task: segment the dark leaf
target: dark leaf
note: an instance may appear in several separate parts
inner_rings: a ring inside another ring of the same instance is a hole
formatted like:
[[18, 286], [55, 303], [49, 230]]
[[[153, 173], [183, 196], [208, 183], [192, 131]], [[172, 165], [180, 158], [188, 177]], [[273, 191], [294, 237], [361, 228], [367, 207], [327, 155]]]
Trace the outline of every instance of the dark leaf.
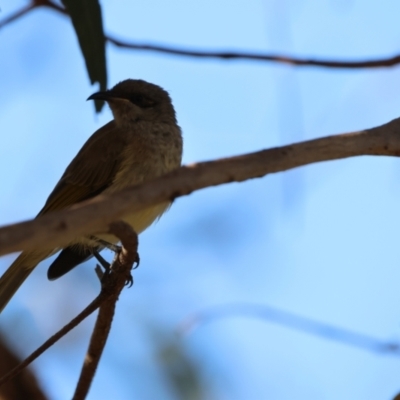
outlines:
[[[80, 47], [85, 60], [86, 66], [90, 80], [92, 84], [99, 82], [101, 92], [107, 89], [107, 79], [104, 32], [102, 21], [101, 8], [98, 0], [61, 0], [70, 16], [77, 35]], [[105, 102], [99, 101], [95, 102], [96, 111], [99, 112]]]

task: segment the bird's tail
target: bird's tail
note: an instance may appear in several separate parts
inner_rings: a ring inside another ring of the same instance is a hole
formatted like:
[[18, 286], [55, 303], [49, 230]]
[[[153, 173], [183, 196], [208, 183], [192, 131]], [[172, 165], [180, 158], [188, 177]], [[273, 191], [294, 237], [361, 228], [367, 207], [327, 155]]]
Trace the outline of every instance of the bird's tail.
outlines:
[[22, 252], [19, 256], [0, 278], [0, 312], [3, 310], [18, 289], [40, 261], [49, 256], [53, 253], [42, 249], [41, 251], [30, 251]]

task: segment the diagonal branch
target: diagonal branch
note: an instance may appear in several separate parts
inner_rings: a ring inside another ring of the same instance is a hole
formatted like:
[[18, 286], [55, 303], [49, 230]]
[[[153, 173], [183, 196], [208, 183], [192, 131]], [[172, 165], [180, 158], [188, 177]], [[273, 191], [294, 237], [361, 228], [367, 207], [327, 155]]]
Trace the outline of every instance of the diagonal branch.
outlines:
[[33, 2], [23, 7], [14, 13], [10, 14], [9, 16], [5, 18], [0, 21], [0, 29], [10, 23], [18, 19], [29, 12], [37, 6], [33, 3]]
[[6, 374], [0, 378], [0, 386], [1, 386], [12, 379], [20, 373], [24, 369], [34, 361], [59, 340], [68, 333], [96, 310], [107, 298], [102, 292], [101, 294], [94, 299], [86, 308], [61, 329], [47, 340], [19, 364], [11, 370]]
[[80, 397], [89, 387], [92, 380], [104, 346], [112, 320], [113, 311], [117, 300], [121, 291], [130, 275], [130, 271], [134, 262], [137, 260], [137, 251], [138, 241], [137, 236], [129, 225], [122, 222], [111, 223], [109, 231], [120, 238], [124, 247], [121, 252], [112, 264], [112, 271], [102, 283], [102, 288], [100, 293], [86, 308], [55, 334], [48, 339], [22, 362], [6, 374], [0, 378], [0, 386], [1, 386], [15, 377], [25, 368], [40, 356], [54, 344], [100, 307], [98, 318], [91, 341], [91, 346], [89, 349], [78, 385], [75, 400], [86, 397]]
[[190, 316], [181, 323], [178, 328], [178, 333], [182, 334], [186, 334], [192, 331], [197, 327], [213, 320], [229, 317], [244, 317], [255, 318], [277, 324], [285, 327], [316, 336], [348, 345], [354, 347], [373, 352], [392, 355], [400, 357], [400, 343], [396, 341], [384, 341], [368, 335], [363, 334], [305, 317], [300, 316], [296, 314], [265, 305], [249, 304], [229, 304], [231, 305], [217, 306], [196, 314]]
[[43, 215], [34, 220], [7, 226], [0, 229], [0, 255], [22, 250], [41, 248], [45, 242], [46, 247], [53, 248], [67, 244], [75, 237], [105, 230], [110, 223], [120, 219], [126, 214], [143, 209], [149, 206], [190, 194], [197, 190], [226, 183], [242, 181], [318, 162], [364, 155], [400, 156], [400, 119], [396, 119], [388, 123], [375, 128], [357, 132], [321, 138], [234, 157], [184, 166], [158, 179], [125, 190], [110, 196], [102, 195], [74, 206], [69, 209]]

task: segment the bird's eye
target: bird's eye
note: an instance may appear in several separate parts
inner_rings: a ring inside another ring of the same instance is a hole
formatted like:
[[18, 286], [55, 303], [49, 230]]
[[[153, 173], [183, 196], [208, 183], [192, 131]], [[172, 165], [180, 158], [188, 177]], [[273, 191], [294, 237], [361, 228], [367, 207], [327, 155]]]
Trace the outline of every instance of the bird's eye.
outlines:
[[147, 108], [152, 107], [155, 103], [154, 101], [145, 96], [138, 94], [134, 95], [133, 95], [129, 97], [130, 102], [142, 108]]

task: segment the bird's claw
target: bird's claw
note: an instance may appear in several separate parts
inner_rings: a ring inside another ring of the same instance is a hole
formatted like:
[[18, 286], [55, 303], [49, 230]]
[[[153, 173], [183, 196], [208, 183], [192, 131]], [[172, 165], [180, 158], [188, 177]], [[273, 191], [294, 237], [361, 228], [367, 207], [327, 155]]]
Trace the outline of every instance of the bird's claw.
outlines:
[[139, 267], [140, 263], [140, 258], [139, 253], [136, 253], [136, 255], [135, 259], [133, 263], [133, 269], [137, 269]]
[[128, 276], [125, 283], [125, 286], [129, 287], [128, 288], [132, 287], [132, 286], [134, 282], [134, 280], [131, 274], [129, 274], [129, 278]]
[[104, 271], [103, 276], [109, 274], [111, 270], [111, 266], [110, 263], [103, 258], [98, 251], [93, 251], [93, 255], [97, 260], [100, 264], [97, 264], [98, 267], [103, 267]]

